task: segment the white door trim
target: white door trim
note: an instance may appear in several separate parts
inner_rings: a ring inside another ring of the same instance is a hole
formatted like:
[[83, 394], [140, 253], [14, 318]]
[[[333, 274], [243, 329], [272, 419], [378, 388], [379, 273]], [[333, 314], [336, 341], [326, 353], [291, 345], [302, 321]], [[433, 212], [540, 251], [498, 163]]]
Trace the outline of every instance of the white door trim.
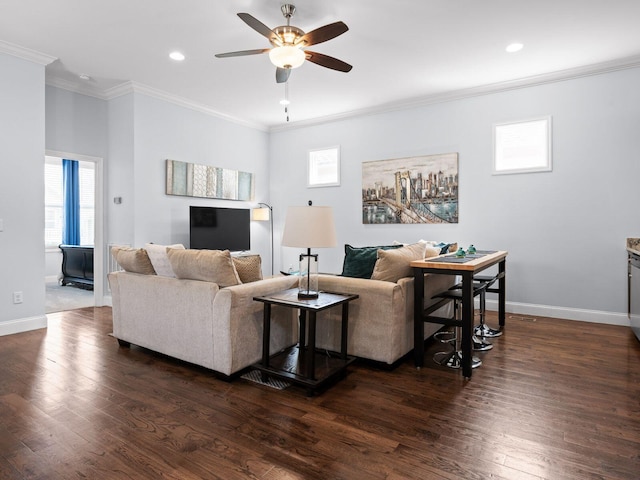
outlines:
[[104, 212], [104, 162], [103, 158], [68, 152], [63, 152], [46, 149], [44, 155], [55, 157], [95, 163], [95, 201], [94, 261], [94, 300], [95, 306], [104, 306], [105, 267], [105, 258], [104, 253], [106, 249], [104, 238], [104, 227], [105, 223]]

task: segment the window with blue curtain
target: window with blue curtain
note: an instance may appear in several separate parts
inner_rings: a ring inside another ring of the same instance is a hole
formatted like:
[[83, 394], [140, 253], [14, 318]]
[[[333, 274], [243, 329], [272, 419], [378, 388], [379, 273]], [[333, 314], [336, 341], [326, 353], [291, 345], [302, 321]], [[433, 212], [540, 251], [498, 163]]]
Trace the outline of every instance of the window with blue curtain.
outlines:
[[[63, 176], [62, 158], [45, 156], [45, 175], [45, 249], [56, 249], [63, 242], [63, 235], [65, 219]], [[92, 162], [82, 161], [77, 161], [78, 167], [79, 195], [79, 224], [80, 236], [79, 245], [90, 246], [94, 244], [95, 211], [95, 167]]]
[[68, 245], [80, 245], [80, 195], [79, 166], [77, 161], [71, 160], [63, 159], [62, 163], [63, 173], [63, 232], [62, 243]]

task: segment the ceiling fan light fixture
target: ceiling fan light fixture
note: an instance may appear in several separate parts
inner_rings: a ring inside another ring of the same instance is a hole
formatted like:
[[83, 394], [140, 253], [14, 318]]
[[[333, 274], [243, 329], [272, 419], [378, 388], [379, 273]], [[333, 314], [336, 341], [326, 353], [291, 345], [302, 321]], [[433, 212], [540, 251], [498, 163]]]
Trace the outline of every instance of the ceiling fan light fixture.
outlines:
[[276, 67], [283, 68], [296, 68], [302, 65], [306, 57], [305, 53], [300, 48], [293, 46], [286, 45], [284, 46], [276, 47], [270, 50], [269, 55], [270, 60]]

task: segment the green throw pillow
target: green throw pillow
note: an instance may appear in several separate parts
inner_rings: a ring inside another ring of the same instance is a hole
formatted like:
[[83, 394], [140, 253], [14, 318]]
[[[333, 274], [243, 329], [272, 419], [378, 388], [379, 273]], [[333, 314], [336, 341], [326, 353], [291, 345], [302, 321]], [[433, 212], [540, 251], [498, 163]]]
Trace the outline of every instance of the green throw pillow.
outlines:
[[345, 244], [345, 254], [343, 266], [342, 276], [358, 278], [363, 278], [370, 279], [374, 269], [377, 258], [377, 253], [378, 249], [387, 250], [402, 247], [402, 245], [372, 246], [362, 247], [355, 247]]

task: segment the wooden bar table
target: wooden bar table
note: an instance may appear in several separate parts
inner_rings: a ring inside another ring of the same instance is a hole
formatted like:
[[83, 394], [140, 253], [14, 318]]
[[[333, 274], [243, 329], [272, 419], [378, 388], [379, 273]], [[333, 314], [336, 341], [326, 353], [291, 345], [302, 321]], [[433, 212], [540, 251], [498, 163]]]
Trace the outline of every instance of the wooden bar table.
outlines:
[[462, 279], [462, 316], [461, 325], [462, 333], [461, 345], [462, 355], [462, 370], [464, 378], [472, 378], [472, 342], [474, 323], [474, 306], [473, 283], [474, 275], [493, 266], [498, 264], [498, 273], [495, 277], [498, 281], [498, 311], [500, 330], [505, 326], [505, 307], [506, 263], [507, 251], [479, 251], [465, 257], [457, 257], [453, 253], [411, 262], [415, 278], [414, 291], [414, 352], [415, 364], [418, 369], [424, 365], [424, 322], [438, 323], [448, 325], [457, 324], [449, 319], [445, 319], [429, 315], [436, 309], [451, 300], [444, 300], [426, 310], [424, 308], [424, 274], [428, 273], [439, 274], [460, 275]]

